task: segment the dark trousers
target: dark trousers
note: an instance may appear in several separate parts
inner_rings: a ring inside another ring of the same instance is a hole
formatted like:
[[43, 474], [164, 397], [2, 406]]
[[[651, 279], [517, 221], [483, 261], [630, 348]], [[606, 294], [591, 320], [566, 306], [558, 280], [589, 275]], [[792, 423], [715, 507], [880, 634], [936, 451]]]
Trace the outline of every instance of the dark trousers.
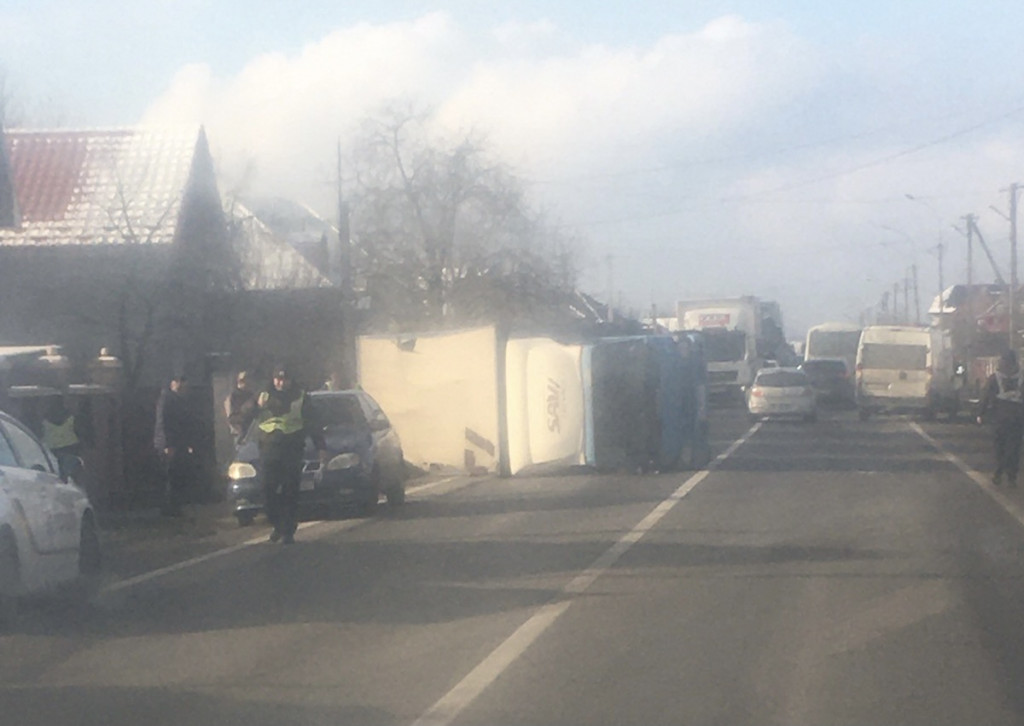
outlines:
[[261, 463], [264, 488], [265, 508], [268, 519], [277, 531], [283, 535], [292, 535], [296, 531], [298, 519], [298, 501], [303, 464], [301, 456], [276, 456], [265, 458]]
[[1010, 484], [1014, 483], [1019, 469], [1022, 444], [1022, 437], [1024, 437], [1024, 422], [1011, 422], [996, 424], [995, 432], [996, 476], [1005, 476]]
[[185, 502], [194, 478], [195, 470], [193, 456], [184, 449], [176, 449], [172, 455], [161, 454], [165, 473], [165, 486], [162, 508], [166, 514], [177, 514]]

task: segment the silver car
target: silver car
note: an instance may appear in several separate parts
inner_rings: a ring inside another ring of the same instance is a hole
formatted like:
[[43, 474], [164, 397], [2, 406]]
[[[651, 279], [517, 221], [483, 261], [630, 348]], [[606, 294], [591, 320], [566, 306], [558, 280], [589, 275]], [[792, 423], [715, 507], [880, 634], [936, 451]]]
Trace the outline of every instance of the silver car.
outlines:
[[18, 601], [23, 596], [34, 595], [72, 584], [89, 582], [98, 574], [100, 563], [99, 537], [95, 515], [87, 496], [72, 480], [60, 477], [54, 457], [27, 428], [12, 417], [0, 412], [0, 630], [13, 619]]
[[815, 390], [807, 374], [796, 368], [780, 368], [761, 369], [747, 392], [747, 405], [750, 418], [755, 421], [768, 417], [794, 417], [813, 422], [817, 417], [817, 402]]

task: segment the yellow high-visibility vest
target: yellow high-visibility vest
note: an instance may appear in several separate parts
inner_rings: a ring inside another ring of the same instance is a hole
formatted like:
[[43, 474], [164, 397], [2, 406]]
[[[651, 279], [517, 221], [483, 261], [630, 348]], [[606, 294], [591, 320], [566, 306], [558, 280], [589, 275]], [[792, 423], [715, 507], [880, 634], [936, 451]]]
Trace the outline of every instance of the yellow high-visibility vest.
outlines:
[[43, 443], [51, 450], [56, 450], [79, 444], [79, 439], [74, 429], [75, 421], [74, 416], [68, 416], [66, 420], [61, 424], [55, 424], [44, 418], [43, 425]]
[[304, 394], [301, 394], [291, 405], [288, 411], [281, 415], [268, 417], [259, 423], [259, 427], [263, 432], [268, 434], [276, 432], [280, 432], [284, 434], [292, 434], [301, 431], [304, 427], [304, 422], [302, 416], [302, 407], [304, 399]]

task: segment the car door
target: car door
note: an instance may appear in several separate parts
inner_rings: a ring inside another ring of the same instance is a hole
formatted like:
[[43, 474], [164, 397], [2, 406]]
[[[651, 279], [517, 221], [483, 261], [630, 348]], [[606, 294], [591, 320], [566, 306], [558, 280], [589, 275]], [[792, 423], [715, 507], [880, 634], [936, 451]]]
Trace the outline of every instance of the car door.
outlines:
[[14, 442], [20, 428], [0, 418], [0, 487], [11, 504], [12, 525], [18, 528], [34, 555], [44, 554], [52, 549], [52, 538], [49, 531], [50, 492], [39, 481], [40, 472], [24, 466]]
[[50, 455], [29, 431], [15, 422], [5, 419], [0, 422], [4, 434], [13, 449], [20, 466], [21, 478], [24, 484], [21, 495], [26, 518], [31, 525], [34, 544], [40, 553], [48, 554], [77, 547], [77, 519], [74, 509], [74, 500], [63, 495], [58, 502], [59, 490], [65, 486], [58, 476], [56, 467]]
[[371, 431], [376, 458], [382, 471], [392, 478], [401, 476], [402, 468], [402, 455], [400, 441], [385, 413], [376, 402], [368, 394], [360, 394], [359, 399]]

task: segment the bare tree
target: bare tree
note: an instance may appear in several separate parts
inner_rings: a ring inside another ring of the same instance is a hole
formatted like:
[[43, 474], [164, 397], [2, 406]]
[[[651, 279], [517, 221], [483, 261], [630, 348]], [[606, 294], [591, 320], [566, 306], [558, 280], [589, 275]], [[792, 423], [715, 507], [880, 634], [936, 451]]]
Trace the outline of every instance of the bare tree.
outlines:
[[525, 312], [572, 289], [575, 282], [575, 251], [571, 242], [528, 205], [523, 184], [507, 167], [491, 159], [483, 139], [471, 133], [450, 143], [429, 135], [429, 115], [395, 105], [365, 122], [354, 149], [353, 227], [359, 252], [357, 263], [378, 315], [407, 324], [432, 326]]

